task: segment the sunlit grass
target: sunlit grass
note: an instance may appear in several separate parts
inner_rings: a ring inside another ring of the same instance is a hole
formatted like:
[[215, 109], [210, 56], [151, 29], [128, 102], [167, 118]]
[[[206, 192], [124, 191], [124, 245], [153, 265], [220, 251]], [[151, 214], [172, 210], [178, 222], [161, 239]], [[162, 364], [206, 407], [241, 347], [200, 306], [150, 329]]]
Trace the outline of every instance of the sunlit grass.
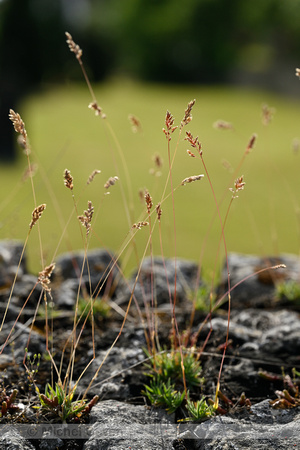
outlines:
[[[35, 179], [38, 204], [46, 202], [47, 208], [40, 222], [45, 262], [50, 263], [66, 222], [74, 209], [70, 193], [63, 185], [63, 171], [67, 167], [73, 175], [75, 197], [79, 200], [78, 209], [80, 214], [86, 209], [88, 200], [92, 200], [95, 210], [94, 232], [91, 236], [90, 247], [105, 246], [118, 252], [129, 230], [119, 184], [114, 185], [103, 201], [104, 183], [111, 176], [118, 175], [129, 203], [131, 191], [134, 199], [132, 223], [140, 220], [145, 209], [138, 196], [139, 189], [148, 188], [155, 204], [160, 200], [168, 170], [166, 141], [162, 129], [167, 108], [174, 115], [176, 124], [180, 123], [189, 100], [196, 98], [196, 104], [193, 110], [193, 120], [188, 128], [202, 143], [205, 160], [219, 200], [226, 193], [221, 209], [224, 216], [232, 195], [228, 190], [232, 175], [223, 165], [224, 159], [235, 169], [238, 165], [252, 134], [257, 132], [258, 138], [254, 149], [246, 158], [238, 176], [243, 175], [247, 187], [234, 202], [225, 228], [228, 250], [267, 255], [282, 252], [299, 253], [299, 231], [296, 211], [299, 206], [299, 155], [292, 152], [292, 140], [297, 137], [300, 120], [300, 103], [267, 93], [227, 88], [188, 87], [145, 85], [122, 80], [95, 86], [96, 95], [118, 139], [127, 162], [131, 186], [128, 191], [125, 171], [115, 144], [100, 120], [87, 107], [91, 99], [85, 85], [66, 85], [46, 91], [27, 100], [18, 110], [25, 122], [33, 153], [31, 160], [40, 164]], [[199, 182], [180, 187], [175, 194], [177, 233], [177, 255], [198, 261], [209, 225], [214, 213], [214, 204], [207, 178]], [[25, 239], [34, 206], [28, 179], [18, 190], [16, 186], [26, 166], [26, 158], [21, 152], [15, 167], [0, 166], [2, 192], [0, 205], [1, 211], [0, 238]], [[181, 139], [174, 164], [173, 180], [176, 187], [187, 176], [203, 173], [200, 162], [187, 156], [188, 143]], [[208, 238], [203, 261], [204, 271], [209, 272], [213, 267], [221, 233], [219, 223], [215, 220]], [[165, 255], [173, 256], [174, 250], [171, 197], [162, 205]], [[83, 248], [78, 222], [73, 214], [66, 236], [57, 252]], [[41, 267], [37, 233], [32, 233], [28, 246], [29, 264], [31, 269], [37, 272]], [[165, 160], [161, 178], [156, 178], [148, 173], [153, 164], [152, 157], [157, 152]], [[276, 109], [273, 121], [266, 127], [261, 124], [261, 107], [265, 103]], [[128, 118], [130, 113], [138, 117], [142, 125], [142, 133], [133, 134]], [[212, 125], [218, 118], [233, 123], [234, 130], [215, 130]], [[141, 256], [148, 234], [147, 228], [138, 232], [137, 243]], [[86, 179], [95, 168], [102, 171], [85, 191]], [[155, 235], [153, 252], [160, 255], [158, 240]], [[132, 254], [127, 271], [137, 265]], [[175, 150], [177, 135], [173, 134], [171, 149]]]

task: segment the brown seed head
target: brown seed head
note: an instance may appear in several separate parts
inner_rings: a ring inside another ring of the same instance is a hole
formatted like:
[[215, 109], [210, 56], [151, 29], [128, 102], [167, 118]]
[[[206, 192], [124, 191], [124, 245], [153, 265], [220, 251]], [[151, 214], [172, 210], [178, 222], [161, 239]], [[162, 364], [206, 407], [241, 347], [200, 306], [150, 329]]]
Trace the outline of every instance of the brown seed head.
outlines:
[[48, 292], [51, 292], [51, 288], [49, 287], [50, 281], [50, 277], [55, 267], [55, 263], [52, 263], [52, 264], [46, 267], [45, 268], [44, 270], [39, 273], [38, 281], [41, 285], [44, 290]]
[[191, 114], [193, 106], [194, 106], [196, 100], [194, 99], [188, 103], [187, 110], [186, 108], [184, 117], [181, 122], [180, 128], [182, 128], [186, 125], [191, 122], [192, 118]]
[[295, 75], [300, 79], [300, 69], [298, 68], [295, 69], [296, 71]]
[[89, 177], [87, 181], [87, 185], [88, 185], [93, 181], [95, 176], [100, 173], [102, 172], [99, 170], [94, 170]]
[[139, 119], [135, 116], [131, 114], [129, 114], [128, 118], [130, 122], [132, 127], [132, 131], [135, 133], [140, 132], [142, 131], [142, 127], [140, 122]]
[[142, 222], [135, 223], [132, 225], [132, 229], [141, 229], [141, 228], [149, 225], [149, 223], [148, 222], [140, 221]]
[[233, 128], [232, 124], [223, 120], [217, 120], [213, 125], [214, 128], [224, 130], [232, 130]]
[[156, 211], [158, 220], [160, 221], [162, 213], [161, 205], [159, 202], [156, 206]]
[[80, 216], [78, 216], [78, 219], [81, 223], [86, 229], [86, 235], [88, 236], [89, 233], [91, 228], [91, 222], [94, 210], [93, 206], [91, 201], [88, 201], [88, 209], [84, 211], [84, 215]]
[[36, 223], [38, 221], [46, 207], [46, 204], [41, 204], [41, 205], [35, 208], [32, 213], [32, 219], [29, 225], [30, 231]]
[[149, 215], [151, 210], [151, 209], [153, 205], [152, 200], [152, 199], [149, 192], [146, 190], [144, 195], [145, 203], [146, 201], [147, 211]]
[[26, 150], [28, 146], [27, 143], [27, 133], [25, 127], [25, 125], [19, 114], [14, 111], [15, 110], [10, 109], [9, 112], [9, 118], [12, 122], [15, 130], [18, 133], [22, 136], [22, 140], [20, 142], [21, 146], [23, 146], [25, 150]]
[[229, 189], [233, 194], [232, 198], [237, 198], [238, 196], [236, 195], [238, 191], [243, 190], [245, 185], [245, 182], [243, 180], [243, 176], [237, 178], [234, 183], [234, 190], [233, 188], [229, 188]]
[[198, 152], [201, 157], [202, 155], [202, 146], [200, 142], [199, 143], [198, 135], [195, 139], [193, 136], [191, 133], [192, 132], [187, 131], [186, 134], [185, 140], [187, 140], [193, 148], [195, 148]]
[[250, 140], [246, 149], [246, 153], [249, 153], [253, 148], [257, 138], [257, 135], [255, 134], [253, 134], [251, 138], [250, 139]]
[[70, 33], [66, 32], [65, 33], [67, 40], [66, 41], [68, 45], [71, 52], [73, 52], [78, 60], [81, 61], [82, 51], [79, 45], [75, 44], [75, 43]]
[[107, 118], [106, 117], [106, 116], [102, 109], [98, 104], [96, 101], [89, 103], [88, 108], [89, 108], [95, 111], [95, 115], [98, 116], [99, 116], [103, 119]]
[[191, 183], [195, 181], [201, 180], [204, 176], [203, 174], [199, 174], [201, 175], [192, 176], [185, 178], [181, 183], [181, 185], [184, 185], [188, 183]]
[[170, 112], [168, 110], [166, 113], [165, 122], [166, 128], [167, 129], [163, 128], [163, 131], [168, 141], [172, 140], [171, 139], [171, 134], [179, 127], [175, 126], [174, 125], [174, 118]]
[[119, 178], [116, 176], [112, 177], [110, 177], [104, 185], [104, 188], [107, 189], [112, 186], [116, 183], [116, 180], [117, 182]]
[[275, 109], [268, 106], [269, 105], [264, 104], [262, 107], [262, 121], [263, 125], [267, 126], [272, 121], [275, 111]]
[[64, 183], [65, 185], [68, 189], [73, 190], [73, 178], [69, 170], [65, 169], [64, 174]]

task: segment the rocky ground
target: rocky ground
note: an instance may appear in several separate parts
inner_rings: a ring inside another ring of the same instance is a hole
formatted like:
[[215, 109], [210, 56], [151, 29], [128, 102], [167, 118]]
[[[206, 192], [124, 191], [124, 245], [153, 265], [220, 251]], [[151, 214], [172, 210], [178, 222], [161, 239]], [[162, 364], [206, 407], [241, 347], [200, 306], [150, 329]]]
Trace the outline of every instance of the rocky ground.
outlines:
[[[27, 366], [34, 374], [37, 386], [44, 392], [45, 384], [51, 381], [51, 365], [46, 351], [45, 320], [40, 285], [35, 286], [18, 321], [14, 324], [21, 308], [36, 284], [37, 277], [27, 272], [25, 258], [20, 268], [0, 338], [0, 343], [4, 343], [14, 325], [14, 330], [0, 357], [2, 406], [13, 389], [17, 389], [16, 409], [2, 415], [1, 423], [0, 448], [15, 449], [158, 449], [227, 449], [231, 448], [288, 449], [300, 447], [299, 431], [300, 427], [298, 380], [293, 378], [293, 368], [300, 372], [300, 337], [299, 302], [275, 297], [275, 284], [280, 280], [300, 280], [300, 263], [297, 257], [285, 255], [267, 260], [252, 256], [232, 254], [229, 258], [231, 286], [238, 285], [232, 292], [232, 308], [229, 339], [221, 380], [221, 390], [228, 400], [220, 400], [220, 406], [226, 411], [226, 415], [218, 415], [202, 423], [177, 423], [184, 415], [182, 409], [169, 416], [163, 409], [150, 407], [141, 392], [149, 378], [144, 364], [146, 343], [144, 329], [138, 309], [146, 320], [144, 302], [151, 301], [152, 271], [155, 276], [159, 338], [161, 345], [168, 345], [171, 319], [168, 287], [174, 293], [175, 281], [175, 261], [167, 260], [165, 269], [160, 258], [145, 261], [123, 332], [109, 354], [88, 394], [89, 398], [99, 394], [100, 400], [87, 417], [79, 423], [70, 422], [63, 435], [61, 426], [51, 416], [34, 409], [37, 399], [33, 385], [23, 363], [25, 348], [29, 348]], [[76, 393], [83, 393], [119, 332], [136, 274], [126, 282], [118, 277], [118, 272], [115, 267], [101, 289], [100, 297], [104, 296], [111, 307], [109, 316], [104, 317], [95, 311], [94, 340], [90, 320], [85, 324], [77, 351], [73, 379], [77, 380], [85, 368]], [[74, 307], [78, 290], [78, 276], [83, 258], [82, 253], [72, 256], [64, 255], [57, 261], [51, 284], [55, 313], [53, 319], [54, 338], [49, 345], [57, 363], [64, 350], [65, 362], [62, 366], [62, 374], [66, 372], [69, 347], [65, 345], [73, 325]], [[214, 398], [227, 327], [227, 306], [225, 302], [212, 316], [212, 332], [201, 356], [202, 374], [206, 381], [197, 394]], [[197, 266], [190, 261], [178, 260], [176, 285], [177, 297], [176, 315], [180, 330], [184, 330], [189, 322], [192, 306], [189, 293], [197, 278]], [[4, 314], [22, 248], [21, 244], [14, 242], [0, 242], [0, 316]], [[84, 285], [88, 288], [90, 276], [93, 291], [99, 289], [98, 283], [111, 259], [102, 249], [88, 253], [90, 273], [83, 272]], [[196, 342], [198, 348], [202, 347], [210, 329], [209, 320], [201, 330]], [[205, 319], [205, 314], [197, 310], [192, 331], [196, 332]], [[218, 290], [218, 299], [226, 290], [227, 274], [225, 269]], [[268, 270], [253, 275], [263, 268], [284, 263], [287, 269]], [[41, 299], [41, 307], [31, 328], [36, 306]], [[39, 366], [34, 358], [35, 354], [42, 354]], [[248, 402], [239, 402], [243, 392]], [[95, 349], [95, 358], [92, 364], [86, 369], [93, 356]], [[279, 392], [287, 392], [285, 399], [280, 397]], [[81, 434], [65, 435], [70, 430]], [[276, 399], [275, 405], [271, 407], [270, 402]]]

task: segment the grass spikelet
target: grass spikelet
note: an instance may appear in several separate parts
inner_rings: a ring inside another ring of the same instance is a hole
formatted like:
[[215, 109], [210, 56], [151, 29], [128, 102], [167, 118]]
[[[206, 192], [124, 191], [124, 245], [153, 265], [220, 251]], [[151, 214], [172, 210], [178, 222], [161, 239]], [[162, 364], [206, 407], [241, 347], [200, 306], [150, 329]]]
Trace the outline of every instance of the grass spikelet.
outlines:
[[192, 176], [185, 178], [181, 183], [181, 185], [184, 185], [188, 183], [191, 183], [195, 181], [201, 180], [204, 176], [203, 174], [199, 174], [201, 175]]
[[275, 113], [275, 109], [270, 107], [266, 104], [265, 103], [262, 107], [262, 122], [265, 126], [269, 125], [272, 120]]
[[298, 68], [294, 69], [296, 70], [295, 74], [300, 80], [300, 69]]
[[88, 108], [89, 108], [95, 111], [95, 115], [98, 116], [99, 116], [104, 119], [106, 116], [102, 109], [98, 104], [97, 101], [96, 101], [89, 103]]
[[84, 211], [84, 215], [78, 216], [78, 219], [81, 223], [86, 229], [86, 234], [88, 237], [89, 232], [90, 232], [92, 216], [93, 216], [94, 208], [91, 201], [88, 201], [88, 209]]
[[117, 181], [120, 179], [116, 176], [112, 177], [110, 177], [104, 185], [104, 188], [107, 189], [112, 186], [115, 185], [116, 181]]
[[158, 222], [159, 220], [160, 222], [162, 213], [161, 205], [159, 202], [156, 206], [156, 210]]
[[67, 40], [66, 41], [68, 45], [71, 52], [73, 52], [78, 60], [81, 60], [82, 53], [82, 49], [75, 43], [70, 33], [66, 32], [65, 33]]
[[142, 131], [142, 127], [140, 122], [138, 118], [132, 114], [129, 114], [128, 119], [130, 121], [133, 133], [141, 132]]
[[146, 190], [144, 195], [145, 203], [146, 201], [147, 211], [149, 215], [151, 210], [151, 209], [153, 205], [152, 199], [149, 192]]
[[188, 103], [187, 110], [186, 108], [184, 117], [181, 122], [180, 129], [181, 129], [186, 125], [191, 122], [192, 118], [191, 111], [192, 113], [192, 109], [196, 101], [195, 99]]
[[29, 225], [30, 231], [36, 223], [38, 221], [46, 207], [46, 204], [41, 204], [33, 210], [32, 215], [32, 219]]
[[65, 169], [64, 174], [64, 183], [67, 188], [71, 190], [73, 190], [73, 178], [69, 170]]
[[51, 291], [51, 289], [49, 285], [50, 283], [50, 277], [55, 267], [55, 263], [52, 263], [39, 273], [38, 281], [41, 285], [44, 290], [50, 293]]
[[135, 223], [132, 225], [132, 229], [141, 229], [141, 228], [149, 225], [149, 223], [144, 221], [140, 221], [140, 222]]
[[20, 140], [20, 143], [23, 148], [29, 152], [27, 139], [27, 134], [24, 121], [22, 120], [20, 114], [16, 113], [14, 110], [10, 109], [9, 112], [9, 118], [12, 122], [15, 130], [18, 133], [22, 136], [22, 140]]
[[94, 170], [89, 177], [87, 181], [87, 185], [89, 185], [94, 179], [96, 175], [101, 173], [101, 171], [99, 170]]
[[191, 132], [187, 131], [186, 134], [185, 140], [187, 140], [193, 148], [197, 149], [198, 152], [201, 157], [202, 155], [202, 146], [200, 142], [199, 141], [198, 136], [194, 138]]
[[253, 134], [251, 138], [250, 139], [250, 140], [246, 149], [246, 154], [248, 154], [253, 148], [257, 138], [257, 135], [255, 134]]
[[172, 114], [168, 111], [167, 110], [165, 120], [165, 124], [166, 128], [163, 128], [163, 131], [166, 137], [169, 142], [171, 141], [171, 136], [178, 127], [176, 126], [174, 126], [174, 118]]
[[243, 177], [245, 176], [240, 176], [242, 177], [237, 178], [234, 183], [234, 188], [229, 188], [229, 189], [233, 194], [232, 198], [236, 198], [239, 196], [237, 195], [236, 195], [238, 191], [243, 190], [246, 183], [243, 181]]
[[226, 130], [231, 130], [233, 129], [233, 125], [230, 123], [226, 121], [222, 120], [216, 120], [218, 121], [214, 122], [213, 126], [215, 129]]

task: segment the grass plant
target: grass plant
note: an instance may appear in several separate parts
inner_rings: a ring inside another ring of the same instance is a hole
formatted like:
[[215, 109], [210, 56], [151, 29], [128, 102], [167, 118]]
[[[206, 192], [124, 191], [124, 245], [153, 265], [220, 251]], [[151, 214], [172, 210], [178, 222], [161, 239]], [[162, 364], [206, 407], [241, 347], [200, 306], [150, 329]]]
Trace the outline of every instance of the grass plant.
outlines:
[[[210, 133], [206, 132], [206, 120], [212, 118], [212, 111], [200, 112], [196, 125], [192, 122], [196, 101], [190, 100], [178, 123], [167, 107], [160, 139], [165, 135], [167, 145], [156, 145], [163, 151], [150, 157], [156, 138], [150, 143], [145, 140], [147, 128], [137, 117], [142, 115], [141, 108], [136, 116], [128, 112], [133, 134], [138, 142], [138, 153], [127, 150], [132, 137], [123, 145], [124, 129], [117, 124], [122, 123], [117, 106], [125, 104], [128, 108], [129, 100], [116, 91], [111, 106], [111, 111], [102, 108], [97, 101], [97, 93], [106, 94], [94, 91], [81, 58], [83, 53], [70, 34], [66, 32], [67, 44], [79, 63], [91, 98], [88, 106], [95, 116], [87, 118], [87, 129], [82, 124], [81, 108], [66, 112], [64, 103], [62, 108], [64, 120], [59, 124], [57, 105], [54, 119], [53, 98], [48, 105], [49, 113], [47, 127], [53, 130], [62, 125], [57, 133], [72, 137], [70, 142], [64, 140], [61, 148], [54, 153], [46, 150], [44, 157], [31, 148], [23, 119], [17, 112], [10, 110], [10, 117], [27, 159], [26, 178], [23, 174], [19, 185], [26, 200], [28, 196], [33, 207], [19, 266], [29, 243], [39, 249], [37, 253], [31, 252], [39, 267], [35, 288], [40, 285], [42, 290], [31, 325], [32, 329], [41, 302], [45, 319], [46, 349], [52, 365], [52, 378], [46, 385], [44, 394], [36, 387], [40, 404], [37, 409], [52, 411], [64, 422], [89, 412], [96, 402], [96, 396], [89, 403], [87, 396], [110, 352], [122, 334], [131, 306], [135, 302], [134, 291], [139, 279], [144, 258], [150, 255], [153, 264], [154, 255], [158, 253], [162, 256], [169, 294], [171, 317], [170, 350], [161, 352], [156, 311], [155, 280], [151, 275], [151, 302], [144, 301], [145, 316], [137, 309], [145, 334], [148, 356], [151, 362], [151, 384], [144, 386], [147, 397], [154, 405], [165, 405], [169, 412], [174, 412], [184, 403], [193, 421], [210, 417], [218, 408], [222, 370], [229, 339], [232, 287], [228, 259], [228, 249], [235, 250], [240, 243], [240, 232], [250, 221], [253, 231], [260, 233], [261, 222], [254, 219], [260, 207], [274, 215], [276, 205], [266, 195], [258, 209], [252, 209], [252, 202], [265, 193], [264, 186], [265, 177], [255, 149], [256, 135], [246, 122], [237, 132], [235, 125], [223, 120], [210, 122]], [[138, 269], [128, 303], [123, 311], [120, 329], [99, 366], [94, 368], [94, 374], [81, 398], [75, 400], [74, 395], [81, 379], [96, 358], [94, 314], [105, 284], [115, 268], [123, 279], [133, 263]], [[78, 273], [78, 288], [72, 326], [59, 362], [55, 358], [53, 345], [55, 334], [48, 304], [52, 301], [51, 278], [57, 254], [65, 248], [73, 252], [78, 247], [84, 249], [84, 258]], [[200, 276], [207, 252], [209, 256], [209, 308], [206, 318], [198, 327], [197, 337], [206, 323], [210, 323], [210, 329], [201, 347], [195, 350], [190, 340], [197, 299], [195, 294], [192, 314], [188, 330], [180, 330], [177, 321], [177, 258], [182, 255], [199, 260], [198, 283], [192, 287], [196, 293], [199, 288]], [[208, 406], [204, 397], [191, 401], [192, 389], [202, 384], [201, 356], [211, 336], [213, 312], [225, 301], [228, 308], [227, 329], [213, 405]], [[89, 269], [88, 250], [94, 246], [118, 249], [108, 268], [93, 291], [90, 278], [88, 285], [82, 288], [83, 273], [85, 268]], [[91, 326], [89, 330], [93, 348], [93, 354], [78, 378], [74, 379], [77, 351], [89, 320]], [[227, 268], [227, 291], [222, 297], [214, 299], [216, 282], [221, 262], [225, 257]], [[273, 113], [271, 108], [262, 106], [262, 142], [269, 140], [268, 131]], [[165, 262], [166, 256], [173, 256], [175, 263], [174, 293], [170, 289]], [[9, 225], [14, 210], [17, 216], [23, 214], [19, 199], [13, 209], [11, 200], [0, 205], [5, 209], [9, 206], [4, 222]], [[280, 231], [272, 225], [272, 248], [279, 252]], [[233, 201], [244, 188], [247, 183], [243, 196], [244, 208], [241, 214]], [[216, 154], [209, 148], [216, 146], [219, 161], [222, 151], [231, 161], [225, 160], [217, 166], [213, 164]], [[153, 166], [141, 171], [140, 156], [144, 152]], [[0, 329], [2, 330], [10, 304], [17, 276], [17, 271]], [[44, 245], [45, 235], [56, 237], [56, 245]], [[55, 227], [44, 218], [52, 215], [60, 225]], [[232, 107], [230, 120], [234, 121], [241, 112]], [[101, 138], [101, 149], [97, 147], [90, 134]], [[285, 214], [284, 194], [280, 193], [282, 201], [280, 214]], [[16, 319], [15, 325], [30, 299], [30, 294]], [[212, 146], [211, 132], [220, 134]], [[277, 164], [281, 164], [283, 155], [277, 150]], [[60, 179], [60, 188], [51, 185], [55, 178]], [[127, 270], [120, 269], [121, 258], [127, 263]], [[194, 131], [195, 127], [201, 130], [201, 143]], [[9, 341], [12, 329], [1, 348], [0, 354]], [[33, 136], [34, 146], [38, 145], [40, 137]], [[49, 135], [51, 148], [54, 144], [53, 133]], [[84, 148], [77, 138], [84, 135]], [[241, 245], [238, 250], [247, 251], [247, 245]], [[167, 90], [166, 97], [176, 109]], [[220, 106], [217, 113], [225, 114], [225, 110]], [[142, 107], [148, 102], [144, 97]], [[109, 228], [109, 238], [104, 239]], [[231, 98], [232, 105], [238, 98]], [[189, 248], [187, 255], [182, 248]], [[266, 163], [272, 158], [266, 155]], [[262, 252], [269, 248], [264, 244]], [[226, 95], [221, 90], [221, 99]], [[268, 179], [271, 186], [271, 171]], [[83, 165], [87, 173], [83, 176]], [[27, 347], [30, 348], [30, 334]]]

